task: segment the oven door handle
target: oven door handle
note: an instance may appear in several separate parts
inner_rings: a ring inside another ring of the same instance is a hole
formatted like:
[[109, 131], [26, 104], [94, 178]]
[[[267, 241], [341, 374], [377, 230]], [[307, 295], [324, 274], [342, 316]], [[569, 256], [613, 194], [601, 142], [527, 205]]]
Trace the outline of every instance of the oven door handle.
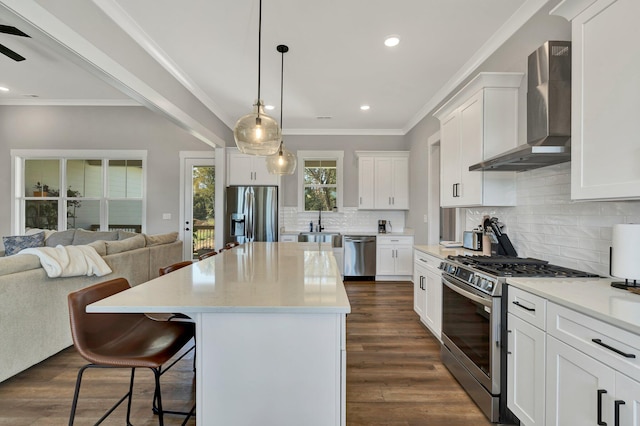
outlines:
[[464, 297], [483, 305], [487, 307], [491, 307], [491, 301], [467, 291], [452, 283], [447, 280], [443, 277], [442, 279], [442, 283], [452, 290]]

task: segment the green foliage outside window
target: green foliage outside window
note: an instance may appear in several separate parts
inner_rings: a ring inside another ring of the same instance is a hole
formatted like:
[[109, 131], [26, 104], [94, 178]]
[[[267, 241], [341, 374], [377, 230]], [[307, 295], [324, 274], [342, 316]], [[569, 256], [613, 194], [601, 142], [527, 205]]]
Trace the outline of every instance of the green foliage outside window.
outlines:
[[335, 160], [305, 160], [304, 177], [304, 183], [305, 211], [332, 211], [336, 205], [337, 185], [337, 165]]

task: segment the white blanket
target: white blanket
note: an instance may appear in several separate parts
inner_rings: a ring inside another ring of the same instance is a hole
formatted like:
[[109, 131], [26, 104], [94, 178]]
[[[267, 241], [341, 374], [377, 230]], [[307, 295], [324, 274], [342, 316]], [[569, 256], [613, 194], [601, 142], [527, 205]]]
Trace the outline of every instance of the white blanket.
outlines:
[[65, 246], [59, 245], [55, 247], [26, 248], [20, 251], [21, 254], [32, 254], [38, 256], [41, 264], [49, 277], [66, 277], [86, 275], [90, 276], [94, 275], [101, 276], [111, 273], [111, 269], [93, 247], [85, 245], [72, 246], [74, 245]]

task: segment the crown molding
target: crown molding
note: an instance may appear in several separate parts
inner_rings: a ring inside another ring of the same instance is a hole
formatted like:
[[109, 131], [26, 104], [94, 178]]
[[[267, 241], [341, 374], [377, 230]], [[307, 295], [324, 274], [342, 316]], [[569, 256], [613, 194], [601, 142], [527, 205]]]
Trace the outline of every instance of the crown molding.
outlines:
[[33, 98], [17, 99], [0, 99], [0, 105], [9, 106], [143, 106], [137, 101], [129, 99], [49, 99], [43, 99]]
[[329, 136], [334, 135], [357, 136], [361, 135], [376, 136], [404, 136], [405, 134], [402, 129], [288, 129], [283, 131], [283, 135], [325, 135]]

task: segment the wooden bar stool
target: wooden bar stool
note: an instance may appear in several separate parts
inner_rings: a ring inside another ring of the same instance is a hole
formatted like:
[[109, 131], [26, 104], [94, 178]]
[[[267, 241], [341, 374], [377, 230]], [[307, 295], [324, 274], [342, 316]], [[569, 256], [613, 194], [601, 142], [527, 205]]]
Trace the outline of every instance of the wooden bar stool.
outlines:
[[213, 249], [212, 251], [201, 254], [198, 259], [201, 261], [207, 258], [215, 255], [219, 253]]
[[177, 321], [154, 321], [143, 314], [93, 313], [86, 313], [86, 306], [97, 301], [130, 288], [126, 279], [118, 278], [81, 289], [68, 295], [71, 332], [75, 348], [90, 363], [79, 369], [70, 416], [69, 425], [73, 425], [83, 373], [88, 368], [131, 368], [129, 391], [98, 420], [97, 425], [108, 417], [124, 400], [128, 399], [126, 424], [131, 425], [130, 417], [133, 383], [136, 368], [143, 367], [151, 369], [155, 378], [154, 405], [157, 409], [159, 425], [163, 426], [165, 411], [162, 406], [160, 378], [163, 374], [185, 355], [188, 351], [166, 368], [162, 366], [179, 352], [195, 335], [195, 328], [193, 323]]

